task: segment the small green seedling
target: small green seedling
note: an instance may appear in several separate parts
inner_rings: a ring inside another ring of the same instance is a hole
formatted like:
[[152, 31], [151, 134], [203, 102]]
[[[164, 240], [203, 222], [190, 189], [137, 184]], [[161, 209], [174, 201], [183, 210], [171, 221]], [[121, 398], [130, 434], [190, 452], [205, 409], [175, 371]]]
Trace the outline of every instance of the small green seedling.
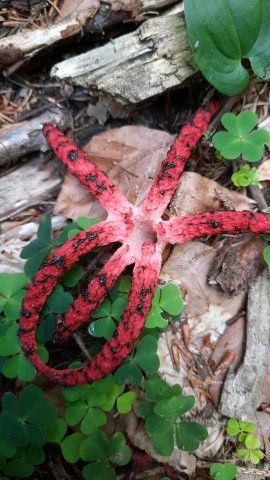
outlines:
[[251, 168], [246, 164], [241, 166], [239, 170], [232, 175], [231, 179], [234, 185], [238, 187], [246, 187], [250, 185], [259, 186], [260, 188], [260, 183], [259, 181], [257, 169], [255, 167]]
[[247, 448], [242, 448], [237, 450], [237, 455], [242, 461], [246, 462], [250, 461], [252, 464], [256, 465], [264, 458], [264, 454], [260, 449], [261, 445], [261, 441], [257, 438], [252, 435], [247, 435], [246, 439], [245, 437], [244, 446]]
[[264, 453], [260, 450], [261, 442], [258, 438], [254, 437], [251, 433], [256, 432], [256, 425], [250, 422], [245, 422], [239, 421], [235, 419], [230, 419], [227, 424], [227, 432], [229, 436], [237, 436], [240, 443], [242, 443], [245, 448], [237, 449], [237, 456], [242, 460], [246, 462], [250, 461], [254, 465], [258, 464], [264, 457]]
[[226, 463], [222, 464], [220, 463], [216, 463], [211, 466], [210, 470], [210, 474], [213, 479], [218, 480], [231, 480], [235, 479], [236, 476], [238, 471], [235, 465], [231, 463]]
[[179, 418], [188, 412], [195, 405], [195, 398], [192, 396], [183, 396], [181, 387], [177, 384], [173, 386], [168, 385], [165, 381], [159, 378], [145, 381], [143, 384], [144, 391], [142, 395], [144, 399], [138, 406], [140, 416], [145, 419], [145, 429], [152, 441], [155, 450], [159, 455], [168, 456], [172, 454], [174, 447], [174, 438], [179, 449], [190, 451], [196, 450], [199, 446], [200, 442], [206, 439], [208, 435], [206, 429], [201, 425], [195, 422], [179, 422]]
[[140, 385], [143, 379], [142, 370], [147, 374], [152, 374], [156, 373], [159, 367], [159, 358], [157, 354], [157, 341], [152, 335], [146, 335], [140, 342], [136, 350], [133, 350], [132, 354], [127, 357], [116, 371], [114, 375], [114, 379], [115, 383], [121, 385], [128, 381], [132, 385]]
[[215, 147], [221, 154], [226, 159], [232, 160], [242, 156], [245, 161], [252, 162], [258, 162], [263, 156], [265, 144], [270, 143], [270, 135], [267, 131], [263, 129], [252, 131], [258, 122], [258, 117], [254, 112], [244, 111], [239, 114], [227, 113], [222, 116], [221, 123], [228, 131], [217, 132], [213, 137], [213, 143]]

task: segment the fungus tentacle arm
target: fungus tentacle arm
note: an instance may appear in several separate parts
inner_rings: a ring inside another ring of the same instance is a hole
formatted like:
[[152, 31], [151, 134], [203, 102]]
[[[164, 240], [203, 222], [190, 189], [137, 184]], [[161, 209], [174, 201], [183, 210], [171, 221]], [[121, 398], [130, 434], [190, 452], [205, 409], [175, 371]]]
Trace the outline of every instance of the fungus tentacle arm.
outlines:
[[109, 212], [127, 216], [125, 215], [131, 216], [132, 206], [126, 198], [101, 170], [92, 163], [87, 155], [75, 146], [72, 141], [68, 138], [54, 126], [49, 124], [44, 127], [43, 132], [46, 139], [57, 156], [67, 168], [71, 174], [75, 176], [95, 197], [104, 208]]
[[37, 355], [36, 330], [40, 313], [48, 296], [61, 276], [68, 271], [71, 266], [78, 260], [81, 255], [90, 252], [94, 247], [104, 245], [113, 241], [122, 241], [125, 236], [131, 231], [132, 225], [130, 221], [123, 222], [119, 225], [118, 221], [107, 221], [94, 226], [81, 232], [70, 239], [61, 246], [57, 248], [53, 254], [43, 263], [34, 280], [23, 301], [19, 333], [23, 349], [28, 357], [35, 366], [38, 358]]
[[161, 169], [149, 193], [143, 203], [142, 208], [148, 213], [152, 212], [156, 217], [161, 216], [168, 204], [178, 184], [186, 162], [189, 158], [192, 150], [197, 143], [199, 139], [207, 129], [212, 116], [219, 110], [219, 103], [212, 101], [199, 108], [196, 112], [182, 129], [179, 135], [174, 142], [161, 166]]
[[92, 280], [88, 285], [87, 289], [78, 297], [70, 307], [66, 314], [62, 317], [61, 322], [57, 324], [53, 339], [54, 342], [65, 341], [85, 322], [89, 321], [90, 317], [99, 306], [106, 296], [108, 292], [112, 287], [117, 279], [123, 271], [125, 267], [133, 263], [133, 256], [130, 252], [130, 247], [127, 245], [123, 245], [111, 257], [106, 264]]
[[30, 312], [30, 317], [23, 312], [21, 324], [20, 336], [24, 350], [28, 358], [41, 373], [48, 379], [64, 386], [71, 386], [83, 384], [103, 378], [107, 374], [114, 370], [131, 351], [134, 340], [137, 339], [145, 323], [146, 317], [151, 307], [151, 303], [157, 282], [160, 269], [160, 254], [156, 254], [156, 247], [153, 245], [143, 245], [144, 258], [135, 264], [132, 287], [127, 308], [124, 313], [123, 318], [114, 335], [104, 346], [99, 354], [90, 362], [85, 366], [74, 369], [70, 369], [60, 370], [48, 367], [38, 356], [35, 335], [36, 328], [39, 312], [43, 305], [33, 309], [32, 301], [33, 295], [26, 300], [25, 308]]
[[132, 285], [127, 306], [120, 323], [114, 335], [106, 344], [103, 348], [101, 353], [96, 356], [92, 362], [92, 367], [96, 372], [95, 380], [102, 378], [105, 374], [114, 369], [128, 356], [131, 351], [134, 342], [139, 336], [145, 324], [146, 318], [151, 308], [151, 303], [157, 284], [161, 266], [161, 255], [156, 250], [156, 246], [146, 242], [142, 247], [142, 259], [136, 262], [133, 273]]
[[248, 232], [259, 233], [270, 233], [270, 215], [262, 213], [255, 213], [248, 211], [216, 211], [190, 215], [183, 217], [174, 217], [168, 221], [164, 221], [157, 225], [157, 232], [160, 237], [172, 244], [184, 243], [197, 237], [201, 237], [205, 235], [216, 235], [222, 233], [233, 234], [250, 233]]

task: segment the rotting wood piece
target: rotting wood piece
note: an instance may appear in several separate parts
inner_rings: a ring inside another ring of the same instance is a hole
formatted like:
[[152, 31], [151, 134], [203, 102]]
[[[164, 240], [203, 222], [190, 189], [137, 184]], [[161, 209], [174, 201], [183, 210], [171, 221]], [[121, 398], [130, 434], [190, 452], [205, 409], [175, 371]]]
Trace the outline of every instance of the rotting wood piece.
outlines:
[[38, 205], [43, 201], [52, 199], [52, 194], [59, 186], [61, 182], [61, 175], [59, 174], [54, 161], [43, 164], [41, 163], [40, 158], [36, 158], [12, 172], [0, 178], [0, 222], [11, 217], [27, 208], [31, 206]]
[[62, 129], [65, 129], [69, 126], [68, 117], [65, 110], [55, 107], [47, 111], [43, 114], [29, 121], [9, 126], [0, 130], [0, 166], [9, 165], [9, 163], [22, 156], [34, 151], [42, 151], [44, 152], [48, 150], [48, 146], [43, 137], [42, 130], [45, 123], [53, 123], [57, 125]]
[[88, 88], [92, 87], [104, 93], [109, 94], [119, 101], [124, 104], [137, 103], [154, 96], [162, 93], [166, 90], [182, 86], [192, 77], [197, 70], [193, 59], [193, 55], [189, 45], [183, 13], [179, 13], [148, 20], [134, 32], [118, 38], [114, 41], [101, 47], [59, 63], [52, 68], [52, 75], [60, 80], [69, 80], [78, 85]]
[[248, 296], [247, 315], [246, 342], [246, 349], [243, 361], [237, 373], [229, 373], [223, 387], [219, 409], [220, 413], [230, 418], [234, 418], [251, 421], [255, 418], [255, 412], [260, 403], [261, 388], [265, 373], [270, 330], [270, 325], [269, 321], [270, 313], [270, 273], [266, 269], [250, 289]]
[[80, 11], [76, 10], [73, 14], [56, 22], [48, 27], [34, 30], [22, 30], [14, 35], [0, 39], [0, 68], [4, 68], [31, 58], [51, 46], [54, 46], [67, 40], [76, 37], [81, 38], [85, 33], [92, 34], [98, 33], [103, 35], [105, 30], [113, 26], [136, 18], [138, 14], [142, 13], [142, 8], [147, 11], [148, 5], [153, 8], [153, 2], [156, 10], [164, 7], [164, 3], [170, 5], [177, 2], [172, 0], [153, 0], [149, 3], [149, 0], [145, 0], [142, 6], [140, 0], [132, 0], [128, 2], [125, 0], [115, 1], [117, 0], [94, 0], [90, 8]]

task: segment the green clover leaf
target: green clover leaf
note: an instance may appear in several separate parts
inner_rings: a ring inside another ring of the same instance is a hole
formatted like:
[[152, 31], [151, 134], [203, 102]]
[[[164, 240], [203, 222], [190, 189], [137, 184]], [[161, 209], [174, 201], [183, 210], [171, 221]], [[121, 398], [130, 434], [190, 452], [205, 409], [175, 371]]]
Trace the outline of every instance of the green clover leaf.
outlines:
[[211, 475], [213, 479], [222, 480], [233, 480], [237, 474], [237, 469], [235, 465], [231, 463], [227, 463], [223, 464], [219, 463], [216, 463], [211, 466], [210, 471], [210, 475]]
[[128, 381], [133, 385], [139, 385], [142, 380], [142, 374], [141, 369], [149, 374], [153, 374], [158, 370], [159, 366], [159, 358], [157, 354], [157, 343], [156, 339], [152, 336], [148, 335], [143, 338], [140, 343], [135, 354], [133, 353], [128, 357], [125, 360], [116, 371], [114, 375], [114, 380], [116, 384], [121, 385]]
[[3, 312], [6, 318], [10, 321], [16, 320], [20, 318], [20, 313], [22, 301], [27, 292], [23, 288], [28, 282], [29, 278], [25, 274], [21, 273], [16, 274], [0, 273], [0, 313]]
[[235, 186], [244, 187], [246, 187], [250, 185], [260, 186], [257, 169], [255, 167], [251, 168], [247, 165], [242, 165], [238, 171], [234, 173], [231, 177], [231, 179]]
[[25, 273], [31, 277], [35, 276], [40, 267], [41, 263], [47, 258], [51, 251], [52, 247], [52, 230], [51, 217], [47, 215], [41, 216], [39, 227], [37, 233], [37, 239], [31, 242], [25, 247], [23, 249], [20, 255], [20, 257], [24, 259], [28, 259], [24, 267]]
[[2, 411], [0, 414], [0, 436], [4, 435], [10, 444], [16, 447], [22, 447], [29, 444], [37, 446], [42, 446], [47, 440], [46, 430], [54, 426], [57, 419], [57, 412], [55, 408], [47, 402], [41, 389], [34, 385], [27, 385], [21, 392], [18, 401], [15, 395], [10, 392], [6, 392], [3, 396], [1, 401], [2, 405]]
[[179, 449], [185, 450], [190, 452], [198, 449], [201, 441], [205, 440], [208, 435], [206, 428], [199, 424], [195, 422], [180, 422], [182, 423], [177, 423], [175, 428], [176, 434], [176, 442]]
[[262, 158], [265, 144], [270, 143], [270, 134], [265, 130], [259, 130], [251, 131], [259, 120], [255, 113], [248, 111], [244, 111], [237, 115], [230, 113], [223, 115], [221, 122], [228, 131], [217, 132], [213, 137], [213, 143], [215, 147], [221, 154], [225, 158], [230, 160], [238, 158], [241, 154], [246, 161], [255, 162]]

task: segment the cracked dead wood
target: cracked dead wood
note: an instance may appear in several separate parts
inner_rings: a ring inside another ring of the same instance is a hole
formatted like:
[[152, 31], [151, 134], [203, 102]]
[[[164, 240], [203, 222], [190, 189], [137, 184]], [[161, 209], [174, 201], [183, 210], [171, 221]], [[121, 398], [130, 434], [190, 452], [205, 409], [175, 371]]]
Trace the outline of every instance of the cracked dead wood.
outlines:
[[269, 320], [270, 312], [270, 273], [266, 269], [250, 289], [248, 296], [247, 314], [246, 345], [245, 353], [243, 361], [237, 373], [229, 373], [224, 385], [219, 408], [220, 413], [230, 418], [234, 418], [251, 421], [255, 418], [255, 411], [260, 404], [261, 394], [261, 390], [265, 374], [270, 328]]
[[142, 25], [134, 32], [123, 36], [101, 47], [59, 63], [52, 68], [52, 76], [60, 80], [70, 80], [74, 83], [83, 87], [96, 89], [104, 94], [108, 94], [124, 104], [137, 103], [154, 96], [162, 93], [167, 90], [181, 86], [190, 79], [197, 69], [193, 60], [193, 56], [188, 41], [183, 12], [164, 16], [149, 20]]
[[39, 205], [46, 200], [51, 200], [53, 191], [61, 184], [61, 176], [57, 172], [55, 165], [55, 161], [41, 165], [40, 158], [36, 158], [12, 172], [0, 178], [0, 222], [31, 206]]
[[42, 151], [44, 152], [48, 150], [47, 144], [44, 140], [42, 129], [45, 123], [54, 123], [64, 130], [69, 126], [68, 117], [66, 110], [54, 107], [43, 114], [31, 120], [16, 124], [10, 125], [0, 130], [0, 166], [2, 167], [8, 164], [18, 158], [28, 154], [34, 151]]
[[79, 38], [86, 34], [103, 34], [106, 29], [129, 20], [135, 19], [137, 15], [150, 10], [157, 10], [171, 4], [176, 3], [175, 0], [146, 0], [141, 4], [139, 0], [110, 0], [104, 1], [93, 0], [93, 5], [86, 10], [76, 11], [66, 18], [44, 28], [33, 30], [23, 30], [13, 35], [0, 39], [0, 67], [5, 68], [9, 66], [13, 66], [18, 62], [22, 62], [30, 59], [41, 51], [67, 41], [73, 38]]

